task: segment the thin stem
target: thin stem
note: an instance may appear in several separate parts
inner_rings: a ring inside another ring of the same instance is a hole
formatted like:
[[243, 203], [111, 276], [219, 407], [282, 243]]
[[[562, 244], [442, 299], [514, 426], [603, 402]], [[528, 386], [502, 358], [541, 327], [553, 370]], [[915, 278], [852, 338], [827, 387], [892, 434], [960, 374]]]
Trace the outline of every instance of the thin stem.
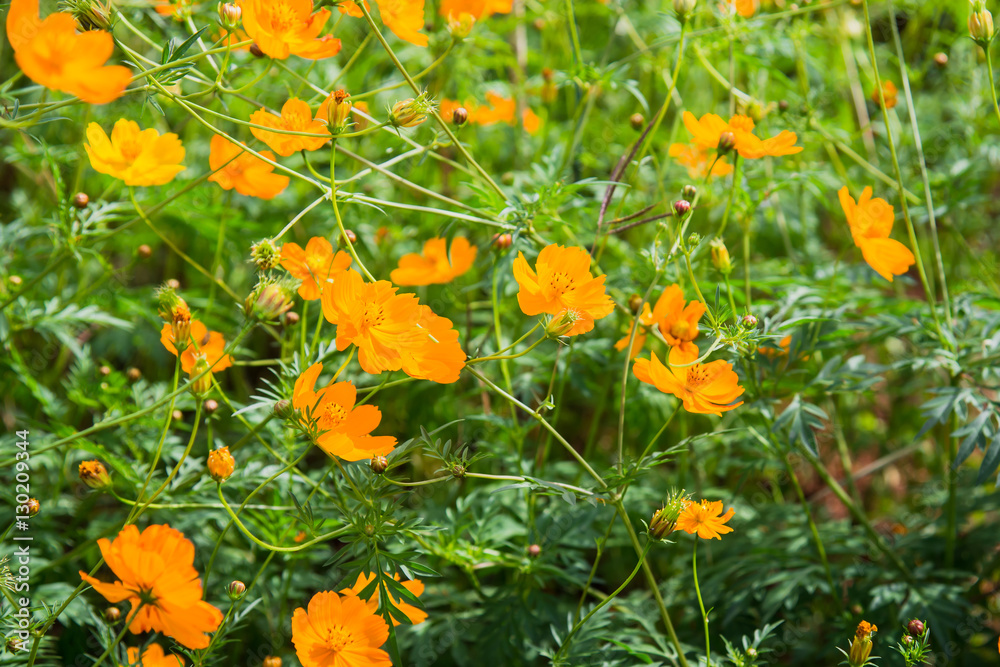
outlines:
[[700, 588], [697, 570], [697, 547], [699, 538], [695, 535], [692, 556], [692, 567], [694, 584], [697, 598], [700, 610], [702, 616], [705, 639], [706, 665], [711, 667], [710, 637], [708, 616], [706, 612]]
[[92, 667], [99, 667], [119, 644], [128, 630], [132, 622], [137, 616], [142, 609], [145, 603], [141, 599], [134, 611], [126, 620], [122, 629], [112, 643], [94, 663]]

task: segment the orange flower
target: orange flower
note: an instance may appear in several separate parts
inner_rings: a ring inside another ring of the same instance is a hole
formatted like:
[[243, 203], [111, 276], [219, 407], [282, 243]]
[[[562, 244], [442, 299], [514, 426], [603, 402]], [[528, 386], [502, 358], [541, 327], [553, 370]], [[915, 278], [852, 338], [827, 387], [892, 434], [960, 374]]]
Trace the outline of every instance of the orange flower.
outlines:
[[854, 242], [862, 251], [864, 259], [879, 275], [892, 282], [894, 275], [903, 275], [915, 261], [914, 253], [902, 243], [889, 238], [894, 220], [894, 208], [881, 198], [872, 198], [873, 189], [867, 186], [856, 203], [845, 186], [837, 193], [846, 216]]
[[422, 254], [412, 253], [403, 256], [399, 262], [399, 267], [390, 274], [391, 281], [399, 285], [411, 286], [416, 285], [444, 284], [465, 273], [471, 268], [477, 253], [477, 248], [473, 246], [463, 237], [455, 237], [451, 246], [450, 258], [447, 246], [447, 240], [443, 238], [432, 238], [425, 242]]
[[143, 186], [162, 185], [171, 181], [185, 167], [181, 162], [185, 156], [185, 149], [176, 134], [168, 133], [161, 136], [156, 129], [141, 130], [136, 122], [122, 118], [115, 123], [110, 139], [101, 126], [93, 122], [89, 124], [86, 132], [87, 140], [84, 146], [93, 168], [97, 171], [120, 179], [128, 186]]
[[514, 276], [519, 285], [518, 301], [523, 313], [530, 316], [542, 313], [556, 315], [568, 310], [577, 312], [579, 319], [566, 335], [571, 336], [585, 333], [593, 329], [594, 321], [610, 314], [614, 308], [614, 302], [606, 295], [604, 283], [606, 276], [593, 277], [589, 271], [591, 256], [582, 249], [551, 244], [540, 251], [536, 263], [536, 269], [532, 270], [520, 251], [513, 265]]
[[202, 585], [194, 565], [194, 546], [181, 532], [166, 525], [150, 525], [141, 534], [135, 525], [127, 525], [112, 542], [105, 538], [99, 539], [98, 544], [105, 562], [120, 580], [106, 584], [80, 570], [79, 575], [112, 604], [128, 600], [132, 608], [129, 617], [135, 616], [128, 628], [135, 634], [152, 630], [173, 638], [186, 647], [192, 649], [206, 648], [210, 642], [207, 633], [216, 631], [224, 617], [218, 609], [202, 600]]
[[418, 46], [427, 46], [429, 37], [419, 32], [424, 27], [424, 0], [378, 0], [379, 11], [382, 22], [387, 27], [399, 38]]
[[294, 277], [302, 281], [297, 293], [304, 301], [319, 299], [322, 287], [330, 283], [335, 277], [348, 269], [352, 261], [350, 255], [343, 251], [334, 252], [332, 244], [326, 239], [321, 237], [312, 237], [304, 250], [297, 243], [287, 243], [282, 246], [280, 264]]
[[787, 335], [778, 342], [778, 348], [768, 347], [762, 346], [758, 348], [758, 353], [771, 359], [781, 356], [788, 356], [792, 335]]
[[673, 143], [669, 149], [669, 157], [674, 157], [679, 164], [686, 167], [690, 178], [695, 179], [703, 179], [707, 177], [709, 168], [711, 165], [711, 177], [721, 177], [730, 174], [733, 170], [733, 166], [727, 163], [724, 155], [716, 161], [712, 151], [695, 143], [689, 144]]
[[122, 66], [103, 66], [113, 53], [114, 43], [110, 33], [96, 30], [78, 33], [76, 20], [72, 14], [60, 12], [52, 13], [43, 20], [39, 18], [38, 0], [11, 0], [6, 21], [6, 33], [18, 65], [27, 77], [48, 89], [66, 92], [92, 104], [104, 104], [116, 99], [122, 95], [132, 76], [131, 70]]
[[[666, 342], [672, 347], [677, 347], [688, 353], [694, 352], [696, 358], [698, 349], [692, 342], [698, 336], [699, 330], [698, 323], [706, 308], [700, 301], [692, 301], [686, 305], [681, 288], [675, 284], [664, 290], [653, 309], [646, 303], [640, 316], [640, 329], [636, 336], [631, 353], [632, 359], [642, 350], [646, 337], [646, 331], [656, 323]], [[617, 350], [623, 350], [628, 343], [628, 336], [614, 344]]]
[[[418, 607], [400, 601], [390, 595], [391, 604], [408, 618], [413, 626], [419, 624], [427, 620], [428, 614]], [[367, 574], [362, 572], [352, 587], [341, 590], [340, 595], [353, 595], [360, 596], [363, 591], [374, 580], [374, 574]], [[401, 585], [418, 598], [424, 592], [424, 583], [418, 580], [403, 581]], [[380, 592], [377, 586], [366, 602], [370, 612], [376, 613], [378, 608]], [[394, 618], [392, 620], [394, 627], [401, 623]], [[400, 579], [398, 573], [393, 576], [396, 581]]]
[[697, 360], [697, 351], [691, 352], [678, 347], [671, 349], [669, 360], [670, 366], [664, 366], [653, 352], [650, 359], [637, 359], [633, 366], [633, 373], [642, 382], [653, 385], [662, 392], [672, 394], [681, 399], [686, 411], [698, 414], [714, 414], [718, 416], [741, 405], [742, 401], [733, 403], [745, 390], [738, 385], [739, 379], [729, 362], [719, 360], [704, 364], [697, 363], [687, 366], [683, 365]]
[[535, 134], [540, 130], [542, 123], [541, 118], [531, 109], [526, 107], [522, 115], [522, 127], [530, 134]]
[[330, 138], [326, 119], [314, 118], [309, 105], [300, 99], [292, 97], [282, 107], [280, 118], [262, 108], [250, 115], [250, 121], [255, 124], [281, 130], [319, 134], [324, 136], [312, 137], [292, 134], [278, 133], [253, 127], [250, 132], [280, 155], [287, 157], [300, 150], [314, 151], [322, 147]]
[[787, 131], [783, 131], [774, 137], [762, 141], [752, 133], [756, 123], [747, 116], [735, 115], [727, 122], [715, 114], [705, 114], [698, 120], [691, 112], [685, 111], [683, 115], [684, 124], [693, 138], [694, 143], [706, 150], [716, 150], [722, 133], [731, 133], [735, 139], [734, 149], [744, 158], [755, 159], [767, 156], [779, 156], [795, 154], [802, 151], [803, 147], [793, 145], [797, 140], [797, 134]]
[[127, 647], [128, 664], [132, 665], [142, 665], [142, 667], [184, 667], [185, 661], [179, 656], [171, 654], [165, 655], [162, 647], [156, 643], [151, 643], [141, 655], [141, 662], [140, 659], [140, 653], [138, 647]]
[[397, 294], [397, 288], [387, 281], [366, 283], [356, 271], [350, 270], [334, 282], [332, 288], [322, 290], [323, 315], [330, 322], [337, 325], [336, 342], [339, 351], [353, 344], [358, 347], [359, 362], [366, 373], [377, 374], [387, 370], [402, 370], [412, 377], [446, 383], [456, 382], [466, 357], [458, 342], [458, 335], [450, 321], [434, 314], [429, 307], [420, 305], [416, 296], [411, 294]]
[[469, 110], [475, 123], [485, 126], [500, 122], [510, 124], [514, 123], [516, 107], [515, 101], [511, 98], [505, 97], [493, 91], [490, 91], [485, 94], [490, 107], [479, 106]]
[[[232, 363], [230, 356], [224, 353], [225, 341], [221, 333], [214, 331], [210, 332], [204, 324], [197, 320], [190, 320], [190, 336], [195, 344], [188, 344], [181, 354], [181, 365], [184, 372], [191, 374], [198, 360], [204, 358], [215, 373], [230, 367]], [[167, 350], [176, 355], [177, 351], [173, 335], [173, 329], [171, 323], [165, 323], [161, 332], [161, 342]]]
[[727, 0], [728, 4], [735, 9], [740, 16], [747, 18], [753, 17], [758, 8], [758, 0]]
[[[882, 82], [882, 95], [885, 101], [885, 106], [888, 110], [894, 108], [898, 102], [898, 89], [892, 81], [887, 80]], [[873, 92], [871, 98], [877, 106], [881, 106], [881, 99], [877, 87]]]
[[[252, 154], [243, 150], [240, 146], [218, 135], [214, 135], [210, 144], [210, 167], [214, 172], [207, 180], [218, 183], [224, 190], [236, 189], [239, 194], [270, 200], [282, 192], [289, 184], [289, 176], [273, 173], [274, 166]], [[274, 161], [275, 155], [269, 151], [259, 151], [262, 155]]]
[[315, 384], [324, 365], [317, 362], [300, 375], [296, 381], [293, 394], [293, 406], [301, 413], [301, 421], [304, 426], [314, 432], [316, 444], [328, 454], [349, 461], [368, 459], [391, 452], [396, 443], [396, 438], [391, 436], [373, 436], [369, 434], [381, 423], [381, 412], [377, 407], [370, 405], [355, 406], [357, 391], [352, 382], [338, 382], [314, 391]]
[[731, 508], [723, 515], [723, 501], [710, 502], [703, 499], [700, 503], [689, 502], [678, 519], [676, 528], [691, 534], [696, 534], [703, 539], [721, 539], [721, 535], [729, 533], [734, 530], [725, 525], [734, 515], [735, 510]]
[[458, 19], [463, 14], [468, 14], [478, 21], [488, 17], [495, 13], [506, 14], [512, 11], [512, 0], [442, 0], [439, 10], [440, 15], [446, 18]]
[[373, 613], [357, 595], [340, 595], [331, 591], [319, 592], [310, 600], [307, 611], [301, 607], [295, 610], [292, 620], [292, 640], [297, 656], [303, 667], [391, 667], [392, 663], [387, 653], [380, 648], [389, 637], [389, 627], [383, 618]]
[[443, 98], [438, 102], [438, 110], [439, 114], [446, 123], [453, 123], [453, 114], [456, 109], [466, 107], [461, 102]]
[[319, 34], [331, 15], [331, 10], [324, 8], [314, 13], [311, 0], [237, 0], [237, 5], [241, 8], [243, 25], [247, 34], [266, 55], [279, 59], [286, 59], [292, 54], [305, 58], [315, 60], [332, 57], [341, 50], [341, 41], [329, 35], [319, 38]]

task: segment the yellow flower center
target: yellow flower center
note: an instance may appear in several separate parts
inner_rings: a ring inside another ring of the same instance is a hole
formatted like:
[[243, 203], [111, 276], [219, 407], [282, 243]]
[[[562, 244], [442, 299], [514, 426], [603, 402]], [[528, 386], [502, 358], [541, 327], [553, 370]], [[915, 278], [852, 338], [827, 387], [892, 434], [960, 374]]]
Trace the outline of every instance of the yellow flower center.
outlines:
[[339, 404], [334, 403], [327, 406], [320, 417], [319, 422], [320, 427], [326, 430], [332, 430], [341, 424], [345, 419], [347, 415], [347, 410]]
[[325, 275], [325, 270], [329, 262], [327, 258], [317, 255], [309, 255], [306, 259], [306, 264], [310, 272], [314, 278], [319, 278]]
[[328, 632], [327, 641], [328, 646], [335, 652], [341, 651], [349, 644], [354, 643], [352, 633], [340, 625], [332, 627]]
[[690, 324], [685, 320], [680, 320], [671, 325], [670, 332], [671, 336], [680, 339], [686, 339], [690, 331]]
[[558, 294], [564, 293], [572, 285], [573, 281], [567, 273], [559, 271], [554, 271], [550, 277], [549, 282], [549, 289]]
[[300, 22], [298, 14], [293, 7], [286, 2], [281, 1], [271, 6], [271, 18], [270, 23], [274, 33], [279, 34], [283, 34], [291, 31], [291, 28]]
[[130, 137], [122, 141], [118, 147], [125, 163], [130, 164], [134, 162], [142, 151], [144, 146], [135, 138]]
[[694, 364], [688, 368], [685, 385], [685, 389], [690, 392], [694, 392], [711, 381], [713, 375], [701, 364]]
[[383, 308], [380, 304], [370, 303], [365, 305], [362, 325], [362, 329], [378, 327], [384, 323], [386, 318]]

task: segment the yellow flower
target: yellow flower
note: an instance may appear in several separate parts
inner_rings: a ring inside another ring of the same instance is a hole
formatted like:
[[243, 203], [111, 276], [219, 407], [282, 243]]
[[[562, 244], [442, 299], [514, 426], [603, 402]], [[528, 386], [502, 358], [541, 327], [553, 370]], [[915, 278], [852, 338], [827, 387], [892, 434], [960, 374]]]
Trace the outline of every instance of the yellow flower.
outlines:
[[168, 133], [161, 136], [158, 131], [152, 128], [141, 130], [136, 122], [120, 118], [114, 125], [110, 139], [101, 126], [96, 123], [90, 123], [87, 129], [87, 142], [84, 146], [93, 168], [97, 171], [120, 179], [128, 186], [149, 186], [166, 184], [185, 168], [181, 163], [185, 155], [185, 150], [176, 134]]
[[733, 529], [725, 525], [734, 515], [735, 510], [731, 508], [723, 515], [723, 501], [710, 502], [703, 499], [700, 503], [688, 503], [678, 518], [676, 528], [690, 534], [694, 534], [703, 539], [721, 539], [721, 534], [731, 533]]

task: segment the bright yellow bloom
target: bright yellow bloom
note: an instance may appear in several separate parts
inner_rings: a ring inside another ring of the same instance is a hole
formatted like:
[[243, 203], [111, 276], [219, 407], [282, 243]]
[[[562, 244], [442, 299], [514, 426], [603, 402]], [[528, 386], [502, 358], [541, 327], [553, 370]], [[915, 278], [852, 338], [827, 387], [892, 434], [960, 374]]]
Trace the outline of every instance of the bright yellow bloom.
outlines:
[[276, 129], [322, 135], [317, 137], [272, 132], [254, 127], [250, 128], [253, 135], [262, 141], [280, 155], [286, 157], [301, 150], [314, 151], [322, 147], [330, 138], [326, 118], [314, 118], [310, 107], [306, 102], [293, 97], [286, 101], [279, 117], [263, 109], [253, 112], [249, 119], [252, 123]]
[[387, 27], [399, 38], [418, 46], [427, 46], [428, 38], [425, 34], [418, 32], [424, 27], [424, 0], [378, 0], [379, 13], [383, 24]]
[[[426, 612], [416, 606], [403, 602], [390, 596], [392, 605], [406, 616], [413, 626], [424, 622], [428, 616]], [[374, 579], [374, 574], [366, 574], [362, 572], [352, 587], [341, 590], [341, 595], [351, 594], [359, 596]], [[417, 597], [421, 596], [424, 590], [424, 585], [422, 581], [415, 579], [402, 582], [402, 586]], [[367, 600], [367, 608], [374, 613], [378, 610], [380, 593], [377, 586]], [[394, 627], [401, 623], [394, 618], [392, 620]], [[400, 579], [398, 573], [393, 576], [396, 581]]]
[[332, 591], [318, 593], [310, 600], [307, 611], [301, 607], [295, 610], [292, 620], [292, 641], [298, 658], [303, 667], [392, 667], [392, 663], [387, 653], [380, 648], [389, 637], [389, 627], [383, 618], [372, 612], [362, 600], [355, 595], [340, 596]]
[[312, 0], [237, 0], [237, 5], [241, 8], [243, 25], [247, 34], [265, 54], [277, 59], [284, 59], [292, 55], [314, 60], [335, 56], [341, 49], [341, 41], [329, 35], [320, 38], [319, 34], [331, 15], [330, 10], [325, 8], [313, 13]]
[[[218, 183], [224, 190], [236, 189], [240, 194], [269, 200], [281, 193], [289, 185], [289, 177], [282, 174], [273, 174], [274, 166], [246, 151], [236, 144], [218, 135], [213, 135], [210, 146], [210, 167], [214, 172], [207, 180]], [[270, 151], [259, 151], [261, 155], [271, 160], [276, 158]]]
[[468, 271], [472, 266], [477, 253], [477, 248], [473, 246], [463, 237], [454, 237], [449, 254], [446, 238], [432, 238], [425, 242], [422, 253], [412, 253], [405, 255], [400, 259], [398, 268], [392, 271], [390, 275], [391, 281], [399, 285], [409, 286], [437, 284], [445, 284]]
[[315, 300], [319, 298], [323, 288], [332, 282], [335, 277], [348, 269], [353, 261], [350, 255], [343, 251], [334, 252], [332, 244], [324, 237], [312, 237], [304, 250], [297, 243], [287, 243], [282, 246], [280, 263], [292, 276], [302, 281], [297, 293], [304, 300]]
[[141, 533], [135, 525], [127, 525], [112, 542], [105, 538], [97, 540], [104, 561], [120, 580], [107, 584], [81, 571], [80, 576], [112, 604], [128, 600], [131, 605], [129, 630], [135, 634], [151, 631], [160, 632], [176, 640], [185, 647], [193, 649], [207, 648], [209, 641], [207, 633], [216, 631], [224, 616], [218, 609], [202, 600], [202, 585], [194, 565], [194, 546], [181, 532], [166, 525], [150, 525]]
[[[697, 356], [698, 347], [692, 343], [699, 334], [699, 320], [706, 310], [704, 304], [699, 301], [692, 301], [686, 304], [682, 290], [676, 283], [664, 290], [651, 311], [648, 303], [644, 304], [640, 318], [640, 329], [636, 335], [631, 355], [632, 359], [642, 350], [646, 337], [646, 331], [655, 324], [668, 344], [673, 348], [679, 348], [688, 354], [693, 353]], [[629, 341], [627, 336], [615, 344], [616, 349], [623, 350]]]
[[804, 149], [800, 146], [795, 146], [797, 134], [787, 131], [783, 131], [777, 135], [763, 141], [752, 133], [756, 124], [749, 116], [733, 115], [728, 122], [713, 113], [705, 114], [698, 120], [691, 112], [685, 111], [683, 115], [684, 124], [692, 136], [694, 143], [706, 150], [713, 151], [717, 149], [722, 135], [730, 132], [735, 140], [735, 149], [742, 158], [755, 159], [767, 156], [781, 156], [799, 153]]
[[207, 468], [211, 477], [218, 482], [224, 482], [235, 472], [235, 460], [229, 450], [228, 446], [217, 449], [213, 450], [209, 453], [207, 461]]
[[110, 139], [98, 123], [90, 123], [86, 131], [87, 141], [84, 146], [93, 168], [97, 171], [120, 179], [128, 186], [149, 186], [166, 184], [185, 168], [181, 163], [185, 156], [185, 149], [176, 134], [168, 133], [161, 136], [158, 131], [152, 128], [141, 130], [136, 122], [122, 118], [115, 123]]
[[864, 259], [879, 275], [892, 282], [894, 275], [903, 275], [916, 260], [910, 249], [900, 242], [889, 238], [894, 222], [894, 208], [881, 198], [872, 198], [873, 191], [871, 187], [866, 187], [857, 202], [850, 196], [848, 188], [844, 186], [838, 193], [839, 199], [846, 216], [854, 242], [862, 251]]
[[120, 97], [132, 76], [131, 70], [122, 66], [103, 66], [113, 53], [114, 44], [112, 36], [107, 32], [95, 30], [78, 33], [76, 20], [72, 14], [60, 12], [52, 13], [43, 20], [39, 18], [39, 0], [12, 0], [9, 6], [6, 21], [6, 33], [18, 65], [27, 77], [46, 88], [66, 92], [92, 104], [104, 104]]
[[544, 313], [557, 316], [569, 310], [576, 313], [577, 321], [565, 335], [571, 336], [586, 333], [593, 329], [594, 321], [607, 316], [614, 310], [614, 302], [606, 295], [604, 283], [606, 276], [593, 277], [589, 270], [591, 257], [584, 249], [551, 244], [540, 251], [533, 271], [520, 251], [513, 265], [514, 276], [519, 285], [518, 301], [523, 313], [532, 316]]
[[699, 363], [689, 364], [698, 358], [697, 348], [692, 352], [680, 347], [671, 348], [668, 366], [664, 366], [653, 352], [650, 359], [637, 359], [633, 366], [633, 373], [642, 382], [653, 385], [662, 392], [672, 394], [681, 399], [685, 410], [698, 414], [714, 414], [720, 417], [722, 412], [733, 410], [743, 402], [733, 403], [745, 390], [738, 384], [739, 380], [730, 363], [720, 360], [703, 364]]
[[703, 499], [700, 503], [689, 502], [678, 519], [676, 528], [690, 534], [694, 534], [703, 539], [721, 539], [721, 535], [729, 533], [734, 530], [725, 525], [734, 515], [735, 510], [731, 508], [723, 515], [723, 501], [710, 502]]

